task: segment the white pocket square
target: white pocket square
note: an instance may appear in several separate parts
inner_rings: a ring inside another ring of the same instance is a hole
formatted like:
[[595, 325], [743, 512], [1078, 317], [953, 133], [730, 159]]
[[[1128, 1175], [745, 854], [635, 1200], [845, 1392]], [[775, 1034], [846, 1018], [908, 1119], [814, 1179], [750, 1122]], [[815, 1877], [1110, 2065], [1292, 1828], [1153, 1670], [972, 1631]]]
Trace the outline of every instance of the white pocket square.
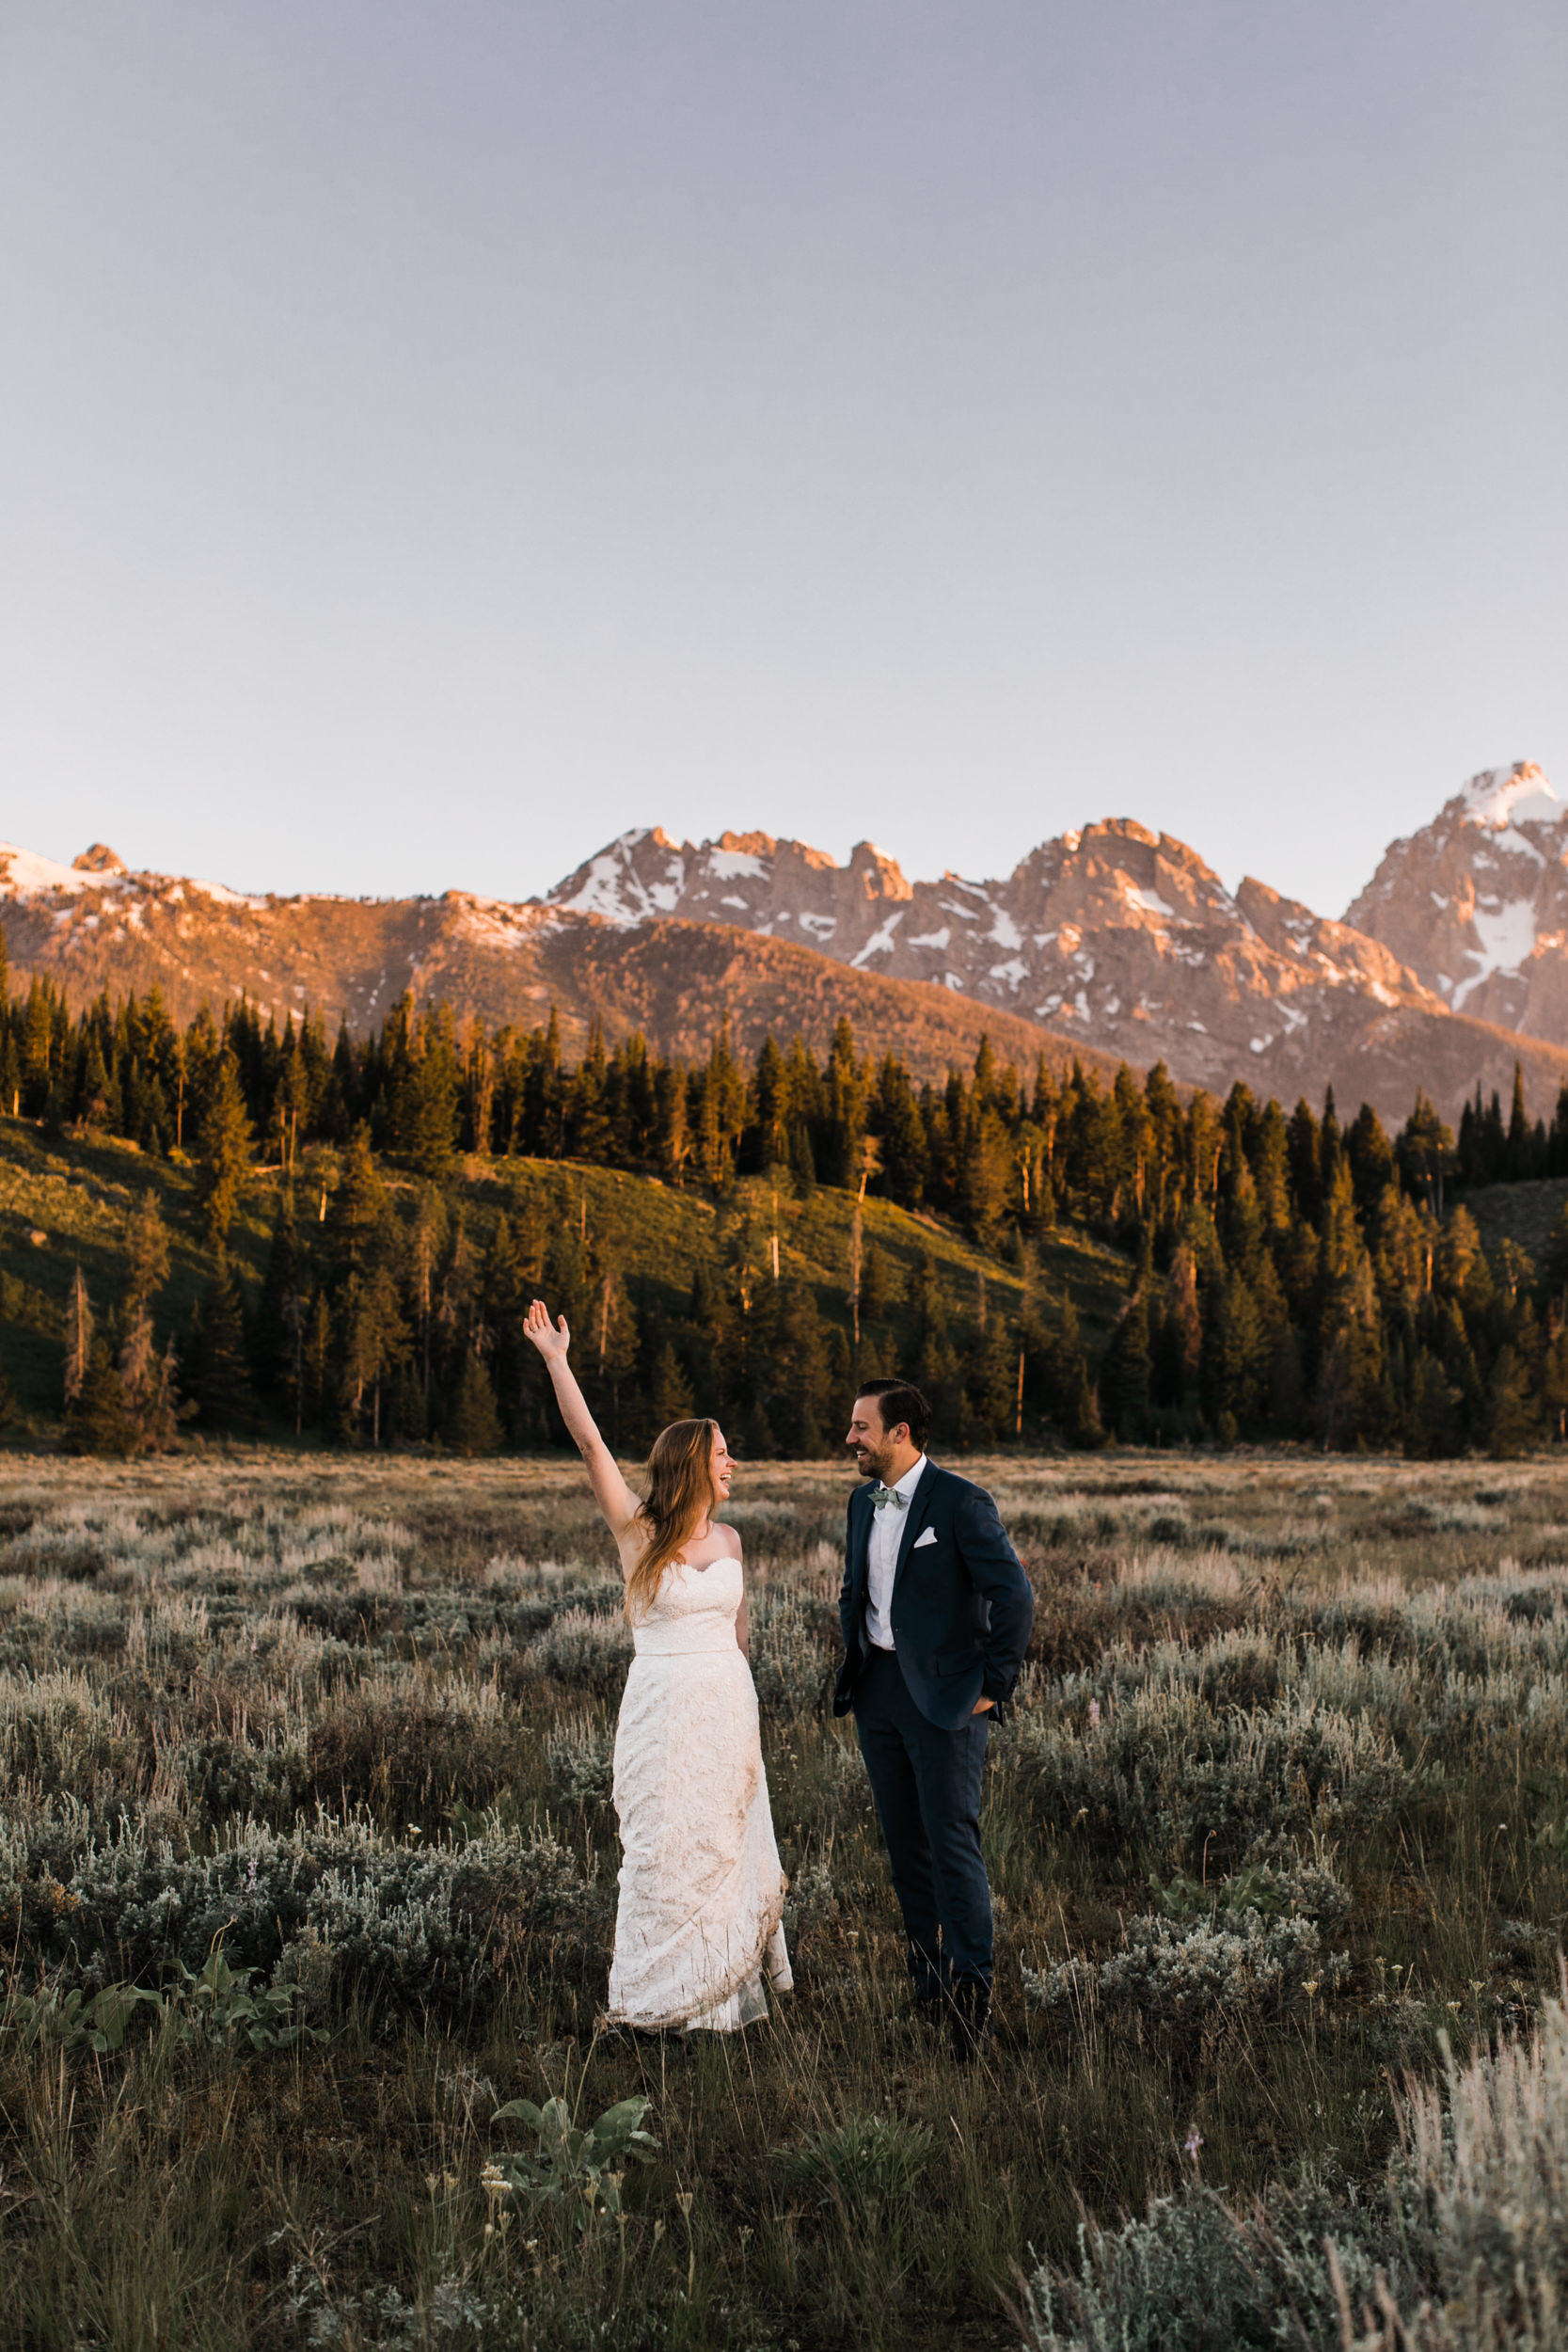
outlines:
[[934, 1544], [939, 1540], [935, 1528], [927, 1527], [917, 1536], [911, 1549], [918, 1549], [927, 1545]]

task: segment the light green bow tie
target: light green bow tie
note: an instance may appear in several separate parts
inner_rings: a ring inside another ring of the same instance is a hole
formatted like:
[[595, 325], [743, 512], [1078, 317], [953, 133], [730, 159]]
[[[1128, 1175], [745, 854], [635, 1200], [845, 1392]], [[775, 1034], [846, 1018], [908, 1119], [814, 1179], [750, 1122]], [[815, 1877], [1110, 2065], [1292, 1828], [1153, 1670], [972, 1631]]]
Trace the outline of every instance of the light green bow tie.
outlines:
[[890, 1503], [901, 1512], [907, 1507], [909, 1498], [885, 1485], [880, 1485], [873, 1490], [874, 1508], [879, 1510]]

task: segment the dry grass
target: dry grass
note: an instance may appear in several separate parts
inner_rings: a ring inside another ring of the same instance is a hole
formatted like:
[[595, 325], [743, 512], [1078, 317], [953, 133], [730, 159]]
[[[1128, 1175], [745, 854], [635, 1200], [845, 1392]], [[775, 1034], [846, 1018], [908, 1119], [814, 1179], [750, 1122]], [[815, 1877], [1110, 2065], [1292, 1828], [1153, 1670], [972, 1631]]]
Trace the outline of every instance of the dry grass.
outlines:
[[[1568, 1474], [1555, 1468], [1137, 1455], [967, 1465], [996, 1491], [1037, 1587], [1039, 1614], [1019, 1718], [995, 1738], [986, 1817], [999, 1920], [998, 2035], [984, 2069], [966, 2079], [902, 2020], [898, 1927], [853, 1739], [826, 1716], [846, 1471], [821, 1463], [750, 1472], [734, 1508], [747, 1546], [770, 1788], [792, 1897], [798, 1993], [745, 2040], [620, 2046], [598, 2036], [616, 1860], [605, 1771], [625, 1651], [611, 1555], [571, 1465], [375, 1463], [240, 1451], [163, 1468], [13, 1460], [0, 1509], [0, 1892], [8, 2004], [0, 2035], [0, 2337], [29, 2345], [1016, 2344], [1019, 2268], [1075, 2262], [1081, 2201], [1103, 2219], [1101, 2337], [1089, 2300], [1056, 2312], [1063, 2341], [1203, 2343], [1202, 2301], [1136, 2306], [1122, 2217], [1147, 2231], [1168, 2285], [1187, 2230], [1200, 2283], [1247, 2197], [1274, 2195], [1433, 2293], [1385, 2191], [1402, 2071], [1437, 2082], [1439, 2031], [1465, 2057], [1546, 2016], [1568, 1888]], [[215, 1939], [331, 2039], [257, 2052], [233, 2034], [192, 2045], [150, 2020], [102, 2052], [21, 2026], [38, 1997], [198, 1967]], [[485, 2188], [486, 2161], [520, 2141], [495, 2106], [562, 2092], [584, 2121], [645, 2095], [655, 2158], [625, 2167], [621, 2217]], [[1330, 2297], [1305, 2335], [1340, 2342]]]

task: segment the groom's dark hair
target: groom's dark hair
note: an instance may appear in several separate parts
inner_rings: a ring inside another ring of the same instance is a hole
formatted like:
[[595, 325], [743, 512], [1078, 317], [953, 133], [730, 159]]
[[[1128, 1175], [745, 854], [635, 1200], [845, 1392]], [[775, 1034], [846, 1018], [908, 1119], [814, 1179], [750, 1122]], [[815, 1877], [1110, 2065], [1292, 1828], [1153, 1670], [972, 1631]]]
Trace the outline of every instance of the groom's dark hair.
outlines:
[[923, 1394], [911, 1384], [898, 1379], [874, 1379], [859, 1384], [857, 1397], [876, 1400], [885, 1431], [902, 1422], [908, 1425], [911, 1442], [922, 1453], [926, 1450], [930, 1425], [930, 1408]]

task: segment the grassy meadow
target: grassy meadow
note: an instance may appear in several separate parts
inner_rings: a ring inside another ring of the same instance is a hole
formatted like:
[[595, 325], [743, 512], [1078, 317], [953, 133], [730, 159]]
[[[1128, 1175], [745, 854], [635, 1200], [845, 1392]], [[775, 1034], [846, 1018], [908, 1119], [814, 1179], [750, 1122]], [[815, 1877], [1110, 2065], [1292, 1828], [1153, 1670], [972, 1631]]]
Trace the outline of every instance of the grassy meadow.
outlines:
[[749, 1557], [756, 1676], [798, 1991], [744, 2037], [623, 2042], [599, 2033], [618, 1865], [608, 1774], [628, 1645], [610, 1553], [573, 1464], [316, 1457], [216, 1446], [198, 1458], [115, 1466], [9, 1455], [0, 1505], [0, 2342], [30, 2347], [670, 2347], [1319, 2345], [1547, 2346], [1568, 2328], [1568, 2055], [1558, 1953], [1568, 1904], [1568, 1470], [1298, 1455], [1006, 1457], [967, 1466], [995, 1491], [1037, 1590], [1036, 1632], [1015, 1718], [993, 1736], [986, 1821], [999, 1931], [996, 2033], [969, 2074], [904, 2016], [899, 1929], [852, 1733], [827, 1714], [847, 1470], [821, 1462], [749, 1470], [731, 1508]]

